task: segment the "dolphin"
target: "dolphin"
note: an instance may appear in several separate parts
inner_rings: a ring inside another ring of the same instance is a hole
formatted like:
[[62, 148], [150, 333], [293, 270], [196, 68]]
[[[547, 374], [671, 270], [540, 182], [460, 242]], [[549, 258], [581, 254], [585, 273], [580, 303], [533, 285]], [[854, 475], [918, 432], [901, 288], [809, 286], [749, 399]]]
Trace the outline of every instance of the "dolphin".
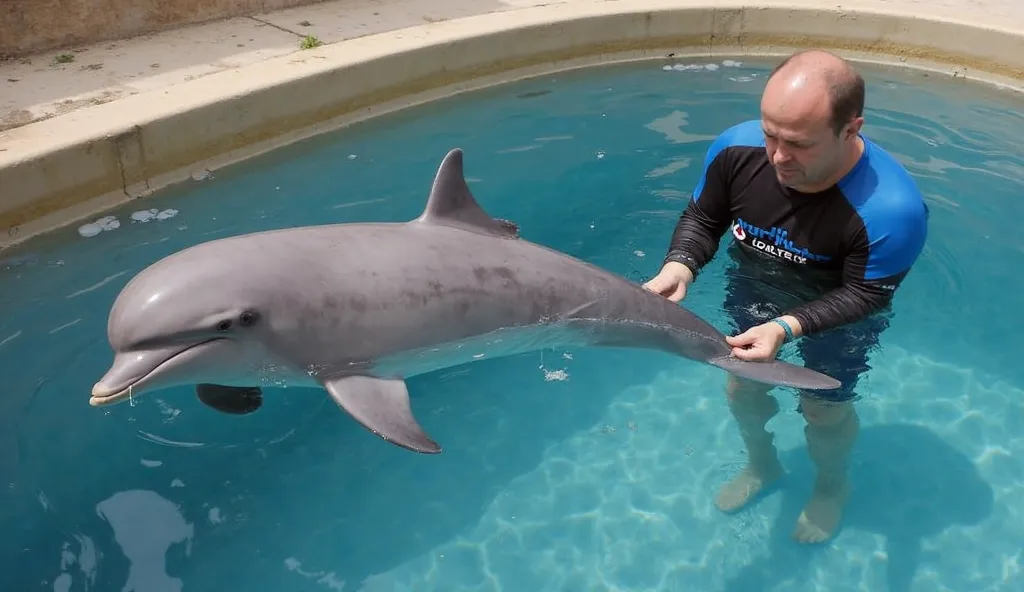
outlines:
[[521, 238], [516, 223], [490, 217], [477, 203], [464, 178], [462, 149], [454, 148], [443, 159], [420, 217], [400, 223], [346, 223], [271, 230], [219, 239], [188, 247], [153, 263], [130, 280], [115, 299], [108, 318], [107, 337], [115, 355], [109, 370], [92, 388], [90, 402], [94, 407], [124, 401], [142, 393], [190, 383], [203, 404], [225, 413], [252, 413], [262, 405], [262, 386], [323, 388], [357, 423], [390, 443], [422, 454], [442, 451], [413, 416], [405, 378], [487, 357], [505, 356], [552, 347], [592, 346], [652, 349], [711, 365], [738, 376], [771, 385], [817, 390], [838, 389], [839, 380], [784, 361], [746, 362], [732, 356], [724, 334], [687, 309], [619, 275]]

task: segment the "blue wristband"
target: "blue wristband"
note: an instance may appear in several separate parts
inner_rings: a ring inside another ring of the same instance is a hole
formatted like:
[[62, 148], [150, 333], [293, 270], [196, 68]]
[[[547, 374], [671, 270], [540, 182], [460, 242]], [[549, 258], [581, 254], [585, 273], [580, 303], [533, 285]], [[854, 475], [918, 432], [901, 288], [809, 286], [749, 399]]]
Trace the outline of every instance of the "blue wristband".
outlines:
[[794, 335], [792, 329], [788, 323], [783, 320], [779, 318], [772, 319], [772, 321], [780, 325], [784, 329], [786, 337], [785, 337], [784, 343], [794, 340]]

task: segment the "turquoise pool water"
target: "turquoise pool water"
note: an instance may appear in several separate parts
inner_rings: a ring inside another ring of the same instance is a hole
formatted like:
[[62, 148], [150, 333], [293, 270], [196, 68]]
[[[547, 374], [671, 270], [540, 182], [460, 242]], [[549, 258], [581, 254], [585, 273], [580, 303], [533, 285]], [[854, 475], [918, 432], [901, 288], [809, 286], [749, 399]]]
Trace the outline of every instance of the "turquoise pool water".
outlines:
[[[1021, 97], [894, 69], [864, 68], [870, 86], [866, 133], [898, 155], [919, 181], [933, 212], [928, 250], [897, 297], [895, 320], [862, 383], [862, 431], [851, 468], [854, 492], [841, 533], [825, 547], [801, 548], [787, 538], [813, 478], [799, 418], [786, 391], [776, 391], [784, 410], [770, 424], [791, 477], [780, 490], [738, 515], [723, 516], [712, 506], [716, 489], [744, 463], [743, 447], [722, 395], [722, 372], [648, 351], [555, 351], [484, 361], [409, 380], [416, 415], [446, 451], [433, 458], [396, 449], [360, 429], [318, 390], [269, 391], [262, 411], [247, 417], [222, 416], [202, 406], [188, 389], [170, 390], [104, 410], [87, 406], [89, 389], [111, 360], [104, 333], [108, 308], [122, 286], [148, 263], [193, 243], [249, 231], [315, 223], [410, 219], [419, 214], [440, 158], [453, 146], [463, 147], [472, 188], [489, 213], [519, 222], [523, 236], [640, 280], [655, 273], [674, 223], [699, 175], [698, 165], [713, 135], [742, 118], [757, 117], [757, 99], [770, 63], [717, 61], [715, 66], [663, 70], [660, 62], [605, 67], [534, 79], [418, 108], [296, 145], [196, 180], [110, 213], [118, 221], [65, 230], [0, 255], [0, 368], [6, 381], [0, 404], [0, 589], [131, 592], [285, 590], [292, 592], [567, 591], [1007, 591], [1024, 589], [1024, 366], [1018, 360], [1024, 242], [1016, 230], [1024, 213]], [[723, 329], [721, 259], [694, 285], [686, 305]]]

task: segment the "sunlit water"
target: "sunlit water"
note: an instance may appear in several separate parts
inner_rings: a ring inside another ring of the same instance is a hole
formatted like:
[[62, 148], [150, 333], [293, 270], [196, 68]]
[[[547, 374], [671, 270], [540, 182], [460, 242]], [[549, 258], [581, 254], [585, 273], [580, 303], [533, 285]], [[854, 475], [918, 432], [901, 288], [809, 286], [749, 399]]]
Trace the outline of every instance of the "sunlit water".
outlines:
[[[539, 78], [407, 112], [262, 157], [112, 212], [120, 223], [70, 228], [0, 256], [0, 370], [5, 382], [0, 404], [0, 589], [133, 592], [287, 590], [293, 592], [565, 591], [956, 590], [1024, 590], [1024, 364], [1019, 363], [1024, 242], [1017, 228], [1024, 214], [1021, 98], [918, 74], [870, 69], [866, 132], [909, 166], [932, 207], [931, 235], [922, 259], [895, 299], [896, 318], [861, 385], [862, 433], [853, 455], [853, 493], [841, 534], [824, 547], [802, 549], [788, 538], [813, 476], [791, 392], [779, 389], [783, 410], [771, 424], [790, 476], [776, 493], [737, 515], [723, 516], [712, 506], [715, 492], [744, 462], [741, 440], [722, 397], [722, 372], [653, 352], [595, 350], [551, 351], [481, 362], [409, 379], [415, 414], [446, 451], [440, 456], [417, 455], [389, 445], [356, 425], [317, 389], [269, 390], [262, 411], [243, 417], [221, 415], [201, 405], [188, 388], [170, 390], [105, 410], [87, 406], [88, 392], [112, 357], [104, 336], [107, 312], [119, 289], [144, 266], [189, 244], [243, 232], [314, 223], [411, 219], [419, 214], [440, 158], [453, 146], [463, 147], [472, 188], [489, 213], [518, 221], [524, 237], [640, 280], [655, 273], [678, 215], [698, 177], [700, 160], [714, 135], [736, 121], [755, 116], [768, 64], [717, 62], [718, 68], [662, 70], [663, 63], [635, 64]], [[686, 305], [726, 331], [719, 259], [692, 289]]]

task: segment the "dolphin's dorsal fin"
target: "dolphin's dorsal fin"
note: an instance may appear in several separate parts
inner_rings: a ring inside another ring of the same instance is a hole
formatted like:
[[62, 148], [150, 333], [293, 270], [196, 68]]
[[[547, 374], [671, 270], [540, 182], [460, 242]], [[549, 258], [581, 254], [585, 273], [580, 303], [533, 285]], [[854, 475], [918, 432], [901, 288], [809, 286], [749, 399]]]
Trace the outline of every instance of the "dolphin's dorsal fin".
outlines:
[[448, 153], [441, 163], [434, 180], [424, 211], [417, 220], [421, 223], [451, 226], [474, 232], [506, 238], [517, 238], [519, 228], [512, 222], [493, 218], [482, 209], [472, 194], [465, 180], [463, 166], [463, 153], [461, 149], [455, 148]]

